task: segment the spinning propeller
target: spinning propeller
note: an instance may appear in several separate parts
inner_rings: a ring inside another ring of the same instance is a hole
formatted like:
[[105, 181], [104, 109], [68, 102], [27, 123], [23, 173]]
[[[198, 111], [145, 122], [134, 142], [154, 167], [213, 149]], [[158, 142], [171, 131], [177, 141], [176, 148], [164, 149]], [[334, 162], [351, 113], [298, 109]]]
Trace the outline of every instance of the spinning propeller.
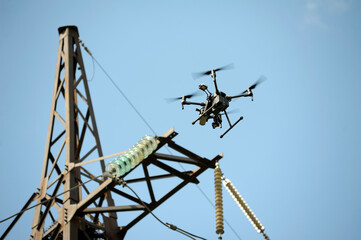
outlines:
[[182, 100], [183, 98], [185, 99], [189, 99], [195, 96], [199, 96], [201, 93], [198, 91], [195, 92], [191, 94], [186, 95], [181, 97], [170, 98], [166, 99], [168, 103], [169, 102], [173, 102], [178, 100]]
[[[197, 79], [203, 76], [207, 75], [211, 75], [212, 71], [212, 70], [208, 70], [210, 71], [201, 72], [197, 72], [192, 74], [193, 78], [196, 79]], [[219, 68], [213, 70], [215, 72], [222, 70], [226, 70], [234, 68], [234, 64], [232, 63], [230, 64], [229, 64]]]
[[257, 81], [246, 90], [241, 93], [241, 94], [246, 93], [256, 88], [256, 86], [260, 84], [261, 83], [266, 80], [266, 77], [265, 76], [261, 76]]

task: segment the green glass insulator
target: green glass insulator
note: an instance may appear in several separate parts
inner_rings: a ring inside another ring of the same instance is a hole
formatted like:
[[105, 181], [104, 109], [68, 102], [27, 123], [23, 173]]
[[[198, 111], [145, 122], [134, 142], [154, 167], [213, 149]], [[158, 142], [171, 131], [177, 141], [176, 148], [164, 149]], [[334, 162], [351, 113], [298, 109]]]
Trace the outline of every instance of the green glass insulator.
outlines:
[[121, 175], [122, 170], [121, 170], [120, 166], [113, 161], [109, 163], [108, 163], [106, 167], [106, 171], [113, 175], [113, 176], [120, 177]]
[[141, 151], [134, 147], [133, 147], [129, 150], [128, 151], [129, 154], [133, 155], [133, 156], [137, 165], [138, 164], [143, 160], [143, 155]]
[[112, 161], [117, 164], [120, 168], [121, 169], [120, 176], [123, 176], [126, 172], [126, 166], [124, 162], [122, 161], [121, 156], [119, 156], [114, 160]]
[[131, 168], [132, 170], [137, 164], [136, 158], [135, 155], [131, 154], [129, 151], [129, 150], [124, 154], [129, 160], [130, 158]]
[[145, 145], [141, 142], [139, 141], [138, 143], [133, 146], [135, 148], [139, 150], [139, 152], [140, 150], [143, 156], [143, 159], [147, 158], [149, 154], [147, 149]]
[[127, 157], [125, 155], [122, 155], [121, 154], [120, 159], [125, 165], [125, 167], [124, 168], [126, 173], [130, 171], [132, 169], [131, 164], [131, 160]]
[[140, 141], [138, 141], [144, 145], [147, 157], [153, 152], [152, 146], [150, 141], [142, 139]]
[[133, 146], [132, 149], [133, 151], [137, 153], [140, 159], [140, 161], [144, 160], [144, 154], [142, 150], [141, 150], [137, 147]]
[[152, 151], [156, 150], [157, 146], [158, 145], [156, 140], [155, 137], [148, 135], [146, 135], [142, 138], [145, 140], [150, 141], [152, 147]]

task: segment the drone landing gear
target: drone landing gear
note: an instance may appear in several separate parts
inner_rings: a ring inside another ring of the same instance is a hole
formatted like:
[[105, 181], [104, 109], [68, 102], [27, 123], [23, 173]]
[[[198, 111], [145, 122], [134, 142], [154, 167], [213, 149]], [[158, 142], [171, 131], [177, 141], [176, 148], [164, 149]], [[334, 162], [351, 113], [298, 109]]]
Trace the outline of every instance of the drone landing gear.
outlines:
[[243, 116], [242, 116], [232, 125], [230, 125], [230, 128], [224, 133], [220, 136], [220, 138], [224, 138], [222, 137], [227, 134], [237, 123], [238, 125], [238, 121], [239, 123], [243, 118]]

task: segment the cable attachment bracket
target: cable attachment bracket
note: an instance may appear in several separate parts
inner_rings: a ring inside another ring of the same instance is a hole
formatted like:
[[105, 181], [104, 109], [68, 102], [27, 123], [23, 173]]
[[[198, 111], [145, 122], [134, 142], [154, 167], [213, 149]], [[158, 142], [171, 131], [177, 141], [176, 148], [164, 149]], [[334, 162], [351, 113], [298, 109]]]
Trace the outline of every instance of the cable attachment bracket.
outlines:
[[91, 56], [92, 56], [92, 53], [90, 51], [85, 45], [82, 41], [82, 40], [79, 39], [79, 42], [86, 52]]
[[117, 184], [122, 186], [123, 188], [127, 186], [127, 184], [124, 180], [123, 178], [117, 178], [114, 176], [113, 178], [114, 180]]
[[174, 225], [169, 223], [166, 223], [169, 229], [170, 228], [172, 230], [176, 231], [178, 229], [177, 226]]

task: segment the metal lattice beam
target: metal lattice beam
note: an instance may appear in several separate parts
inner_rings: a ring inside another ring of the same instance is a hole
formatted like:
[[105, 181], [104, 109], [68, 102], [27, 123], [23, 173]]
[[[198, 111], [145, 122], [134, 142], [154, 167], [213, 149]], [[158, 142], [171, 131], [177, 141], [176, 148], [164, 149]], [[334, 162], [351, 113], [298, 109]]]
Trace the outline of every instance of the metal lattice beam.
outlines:
[[[103, 156], [93, 109], [80, 47], [78, 29], [74, 26], [66, 26], [59, 28], [59, 46], [56, 69], [48, 132], [40, 184], [40, 192], [36, 202], [40, 203], [45, 199], [47, 195], [53, 196], [57, 194], [61, 186], [66, 194], [56, 203], [60, 204], [60, 210], [55, 210], [59, 213], [53, 227], [44, 232], [45, 220], [54, 218], [50, 209], [54, 207], [54, 201], [47, 202], [46, 204], [40, 204], [34, 212], [31, 239], [43, 239], [45, 234], [54, 238], [56, 234], [64, 239], [79, 239], [79, 231], [83, 231], [84, 227], [81, 219], [73, 219], [68, 222], [68, 215], [81, 200], [81, 188], [70, 191], [69, 190], [78, 185], [81, 181], [81, 168], [68, 169], [71, 164], [78, 163], [86, 159], [92, 152], [97, 151], [99, 157]], [[116, 238], [118, 229], [115, 214], [109, 213], [107, 221], [109, 231], [105, 234], [109, 238]], [[86, 136], [92, 138], [95, 145], [91, 150], [84, 153], [83, 144]], [[114, 206], [114, 202], [109, 191], [105, 198], [108, 206]], [[103, 161], [100, 161], [101, 170], [104, 171], [105, 165]], [[54, 187], [52, 194], [47, 194]], [[60, 134], [54, 133], [60, 129]], [[79, 105], [86, 106], [80, 109]], [[62, 114], [62, 108], [66, 110]], [[91, 134], [85, 134], [88, 130]], [[63, 102], [64, 106], [60, 106]], [[86, 113], [85, 116], [81, 113]]]
[[[94, 114], [80, 47], [78, 29], [74, 26], [59, 27], [59, 45], [53, 93], [48, 130], [40, 182], [39, 192], [33, 194], [22, 209], [26, 209], [34, 200], [39, 204], [34, 211], [31, 234], [30, 239], [64, 239], [68, 240], [87, 239], [123, 239], [129, 229], [150, 213], [142, 204], [144, 202], [150, 210], [154, 210], [189, 183], [199, 184], [198, 176], [209, 168], [215, 168], [215, 162], [221, 159], [223, 155], [218, 155], [210, 160], [200, 156], [176, 144], [173, 139], [178, 133], [171, 129], [161, 136], [157, 137], [158, 148], [139, 164], [143, 167], [144, 177], [132, 177], [132, 170], [122, 177], [128, 184], [143, 183], [150, 199], [149, 203], [145, 202], [119, 189], [116, 181], [112, 179], [94, 179], [94, 175], [85, 165], [99, 160], [101, 173], [105, 171], [105, 164]], [[165, 194], [159, 195], [153, 188], [153, 181], [166, 180], [170, 178], [178, 178], [180, 182]], [[117, 215], [127, 211], [140, 212], [140, 214], [123, 226], [118, 226]], [[99, 186], [91, 192], [86, 186], [78, 187], [85, 180], [93, 179]], [[169, 164], [173, 162], [196, 166], [196, 168], [188, 171], [180, 170]], [[180, 156], [160, 153], [159, 150], [166, 145], [176, 151]], [[133, 202], [133, 205], [115, 205], [112, 196]], [[1, 239], [5, 238], [21, 216], [20, 213], [2, 235]], [[152, 175], [150, 170], [151, 166], [167, 172], [164, 174]], [[91, 149], [85, 149], [84, 142], [89, 139], [95, 143]], [[95, 152], [99, 156], [94, 159], [88, 160]], [[59, 192], [65, 192], [63, 196], [58, 196]], [[123, 154], [121, 152], [107, 157]]]

